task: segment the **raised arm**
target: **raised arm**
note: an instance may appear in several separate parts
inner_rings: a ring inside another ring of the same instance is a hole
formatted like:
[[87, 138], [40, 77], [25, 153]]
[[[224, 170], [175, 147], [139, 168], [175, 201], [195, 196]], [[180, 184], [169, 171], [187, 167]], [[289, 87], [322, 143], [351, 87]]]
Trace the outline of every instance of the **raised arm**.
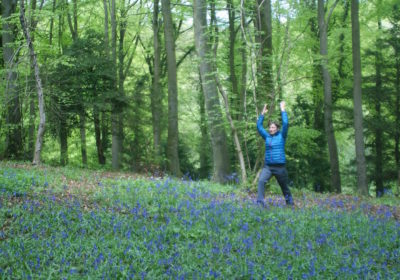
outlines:
[[267, 105], [265, 104], [261, 114], [258, 119], [257, 124], [257, 130], [264, 140], [267, 136], [268, 135], [266, 131], [263, 126], [264, 116], [264, 114], [268, 111], [267, 109]]
[[288, 134], [288, 116], [286, 112], [286, 105], [284, 101], [283, 100], [280, 104], [281, 113], [282, 123], [282, 128], [281, 132], [283, 137], [286, 139]]

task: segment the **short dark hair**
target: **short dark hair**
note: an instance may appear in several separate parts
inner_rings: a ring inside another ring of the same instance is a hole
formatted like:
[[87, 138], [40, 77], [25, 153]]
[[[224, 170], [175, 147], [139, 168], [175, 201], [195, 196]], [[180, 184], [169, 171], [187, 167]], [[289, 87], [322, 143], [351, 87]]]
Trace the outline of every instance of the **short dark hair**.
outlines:
[[274, 124], [279, 130], [280, 126], [280, 125], [278, 121], [274, 120], [270, 120], [268, 123], [268, 127], [272, 124]]

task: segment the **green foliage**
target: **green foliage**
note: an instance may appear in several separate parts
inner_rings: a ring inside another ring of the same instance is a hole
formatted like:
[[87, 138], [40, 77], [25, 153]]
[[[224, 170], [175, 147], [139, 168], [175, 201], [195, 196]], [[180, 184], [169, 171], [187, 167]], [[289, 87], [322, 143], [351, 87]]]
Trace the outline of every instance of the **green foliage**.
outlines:
[[[312, 169], [316, 167], [312, 165], [313, 163], [313, 158], [319, 155], [315, 155], [315, 151], [319, 150], [315, 139], [320, 136], [319, 132], [315, 130], [296, 126], [292, 126], [290, 129], [290, 136], [287, 141], [286, 146], [288, 161], [288, 170], [290, 179], [293, 180], [294, 187], [310, 187], [314, 183], [314, 179], [312, 176]], [[317, 164], [322, 164], [321, 162]]]
[[[117, 36], [119, 40], [120, 23], [127, 23], [127, 30], [122, 47], [117, 39], [117, 57], [124, 57], [125, 65], [132, 57], [130, 67], [124, 69], [125, 79], [124, 88], [126, 96], [117, 98], [112, 86], [116, 81], [107, 49], [104, 45], [104, 7], [97, 1], [91, 0], [77, 3], [78, 37], [74, 42], [69, 31], [68, 16], [73, 16], [73, 5], [57, 4], [53, 12], [52, 2], [44, 2], [41, 10], [32, 11], [27, 7], [28, 22], [33, 13], [38, 24], [34, 32], [34, 46], [37, 53], [43, 81], [47, 117], [45, 141], [42, 156], [45, 162], [58, 165], [60, 161], [60, 132], [68, 139], [69, 165], [81, 166], [79, 122], [79, 113], [85, 112], [87, 119], [88, 164], [90, 168], [107, 168], [111, 158], [110, 143], [110, 103], [117, 103], [124, 112], [123, 119], [124, 125], [123, 170], [165, 170], [167, 93], [167, 82], [162, 19], [160, 23], [162, 101], [160, 105], [163, 154], [158, 158], [154, 158], [150, 103], [153, 60], [152, 3], [145, 1], [137, 1], [125, 7], [126, 17], [122, 13], [124, 1], [117, 1]], [[287, 148], [289, 174], [295, 188], [312, 188], [318, 184], [323, 185], [322, 190], [329, 191], [329, 165], [323, 125], [322, 80], [319, 69], [320, 59], [315, 1], [272, 1], [273, 76], [275, 93], [274, 102], [282, 99], [287, 101], [290, 120], [290, 128]], [[370, 176], [374, 170], [374, 133], [379, 126], [385, 126], [383, 152], [384, 157], [383, 176], [387, 188], [395, 185], [397, 167], [394, 152], [396, 129], [396, 97], [396, 65], [400, 52], [398, 3], [394, 0], [360, 1], [360, 11], [363, 71], [363, 95], [368, 167]], [[212, 31], [219, 43], [214, 60], [217, 73], [228, 96], [231, 112], [245, 158], [248, 175], [252, 178], [263, 152], [255, 126], [255, 120], [263, 103], [271, 104], [272, 100], [255, 100], [257, 96], [271, 93], [255, 92], [257, 67], [259, 45], [255, 40], [255, 6], [251, 3], [234, 0], [232, 8], [235, 12], [234, 34], [230, 34], [226, 13], [226, 3], [216, 1], [218, 34]], [[186, 4], [173, 6], [178, 66], [179, 118], [179, 152], [182, 170], [194, 177], [207, 178], [213, 170], [209, 135], [201, 136], [200, 111], [198, 96], [201, 92], [195, 51], [185, 56], [188, 49], [193, 48], [192, 8]], [[334, 105], [333, 121], [338, 144], [343, 188], [351, 191], [355, 184], [355, 171], [353, 133], [351, 27], [349, 1], [340, 1], [332, 14], [328, 29], [329, 69], [331, 73]], [[26, 150], [29, 124], [29, 94], [37, 94], [27, 83], [31, 83], [29, 59], [21, 33], [15, 42], [15, 68], [18, 72], [18, 88], [20, 92], [24, 144]], [[379, 37], [382, 54], [383, 84], [384, 95], [379, 97], [382, 104], [382, 120], [375, 116], [375, 44]], [[97, 109], [105, 116], [104, 150], [107, 159], [105, 167], [98, 164], [93, 118]], [[229, 46], [230, 35], [234, 35], [235, 74], [238, 81], [239, 93], [234, 93], [229, 68], [230, 51]], [[2, 106], [0, 120], [0, 153], [5, 149], [6, 119], [5, 106]], [[233, 171], [238, 174], [238, 163], [232, 136], [228, 137]], [[3, 45], [0, 49], [0, 76], [5, 78], [3, 51]], [[18, 12], [10, 19], [19, 26]], [[377, 16], [382, 18], [382, 30], [378, 29]], [[3, 94], [4, 90], [0, 90], [1, 104], [6, 104]], [[1, 89], [6, 88], [6, 79], [1, 79]], [[30, 116], [38, 123], [38, 115]], [[273, 118], [280, 119], [276, 111]], [[329, 2], [327, 12], [333, 3]]]

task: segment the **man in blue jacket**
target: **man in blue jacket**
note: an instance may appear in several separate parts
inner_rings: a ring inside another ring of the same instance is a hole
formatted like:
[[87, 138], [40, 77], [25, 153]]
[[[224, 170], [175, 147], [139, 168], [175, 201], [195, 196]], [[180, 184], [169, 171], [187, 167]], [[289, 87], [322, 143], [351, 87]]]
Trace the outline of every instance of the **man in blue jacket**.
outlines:
[[288, 133], [288, 117], [285, 108], [285, 103], [283, 100], [280, 104], [282, 123], [282, 129], [279, 131], [279, 125], [275, 122], [269, 121], [268, 132], [263, 128], [264, 115], [267, 111], [267, 105], [265, 105], [262, 112], [257, 121], [257, 129], [262, 138], [265, 140], [265, 159], [264, 166], [261, 172], [258, 184], [258, 191], [257, 202], [264, 205], [265, 183], [274, 175], [280, 186], [287, 205], [293, 205], [293, 199], [288, 186], [288, 174], [286, 168], [285, 145]]

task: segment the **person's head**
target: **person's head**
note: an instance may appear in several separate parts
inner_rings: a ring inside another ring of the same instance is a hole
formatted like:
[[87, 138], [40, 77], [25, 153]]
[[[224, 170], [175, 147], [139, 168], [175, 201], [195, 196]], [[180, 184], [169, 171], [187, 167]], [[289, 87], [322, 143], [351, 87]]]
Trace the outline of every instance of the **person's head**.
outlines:
[[278, 122], [274, 121], [270, 121], [268, 127], [269, 134], [273, 135], [276, 134], [279, 129], [279, 125]]

